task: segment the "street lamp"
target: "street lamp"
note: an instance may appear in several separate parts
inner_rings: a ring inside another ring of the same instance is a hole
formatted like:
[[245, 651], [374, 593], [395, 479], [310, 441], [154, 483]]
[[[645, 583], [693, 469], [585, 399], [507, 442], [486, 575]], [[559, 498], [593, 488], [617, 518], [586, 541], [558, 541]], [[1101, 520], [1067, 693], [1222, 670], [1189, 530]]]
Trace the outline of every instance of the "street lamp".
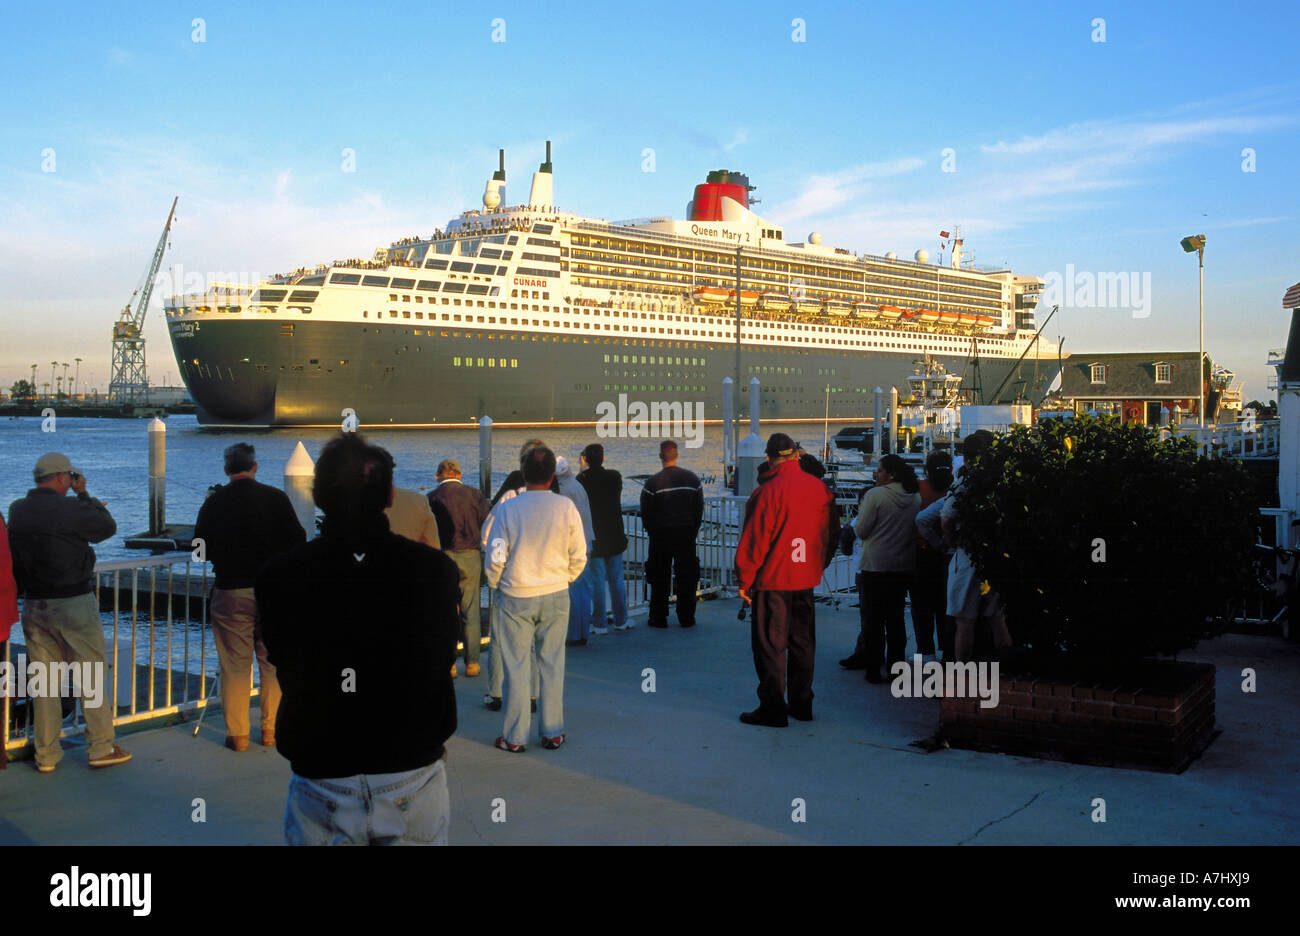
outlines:
[[1198, 415], [1200, 424], [1203, 428], [1206, 424], [1204, 408], [1204, 302], [1203, 294], [1204, 290], [1204, 270], [1203, 257], [1206, 238], [1204, 234], [1185, 237], [1181, 241], [1181, 245], [1186, 253], [1196, 252], [1198, 256], [1199, 284], [1199, 303], [1200, 351], [1198, 359]]
[[[82, 360], [79, 356], [74, 358], [76, 364], [76, 368], [74, 380], [74, 390], [79, 387], [79, 367]], [[77, 395], [74, 391], [74, 397]]]

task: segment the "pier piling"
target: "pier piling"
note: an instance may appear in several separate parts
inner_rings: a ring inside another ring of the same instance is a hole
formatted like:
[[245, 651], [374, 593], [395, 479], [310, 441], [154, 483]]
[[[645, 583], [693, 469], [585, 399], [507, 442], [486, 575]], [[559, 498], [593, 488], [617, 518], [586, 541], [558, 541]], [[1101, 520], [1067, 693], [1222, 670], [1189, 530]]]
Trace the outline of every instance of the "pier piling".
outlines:
[[757, 487], [757, 473], [759, 462], [765, 459], [765, 444], [759, 434], [761, 397], [760, 380], [755, 377], [750, 380], [749, 392], [750, 402], [749, 434], [739, 442], [737, 457], [737, 494], [747, 496]]
[[873, 461], [878, 461], [882, 453], [883, 389], [878, 386], [874, 389], [872, 430], [873, 438]]
[[723, 379], [722, 386], [723, 453], [723, 476], [725, 486], [734, 492], [736, 488], [735, 483], [735, 454], [732, 450], [734, 439], [734, 380], [729, 376]]
[[484, 415], [479, 421], [479, 485], [481, 493], [487, 498], [492, 498], [492, 450], [491, 446], [492, 428], [493, 423], [490, 417]]
[[284, 467], [284, 489], [290, 500], [298, 519], [309, 539], [315, 536], [315, 507], [312, 495], [312, 484], [314, 476], [314, 462], [300, 440]]
[[149, 520], [149, 536], [160, 536], [166, 528], [165, 510], [166, 464], [166, 426], [162, 420], [155, 417], [149, 424], [147, 428], [149, 443], [149, 504], [148, 508]]

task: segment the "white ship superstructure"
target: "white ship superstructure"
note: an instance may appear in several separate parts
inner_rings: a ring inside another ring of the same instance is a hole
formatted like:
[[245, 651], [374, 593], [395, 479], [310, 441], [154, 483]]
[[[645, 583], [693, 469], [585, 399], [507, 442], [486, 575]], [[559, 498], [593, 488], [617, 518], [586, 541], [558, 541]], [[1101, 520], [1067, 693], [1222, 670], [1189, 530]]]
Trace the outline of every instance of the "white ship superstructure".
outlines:
[[[701, 400], [710, 418], [720, 417], [720, 379], [734, 373], [738, 265], [743, 392], [751, 375], [761, 379], [765, 420], [821, 418], [829, 393], [832, 419], [862, 418], [875, 385], [902, 385], [912, 360], [928, 354], [958, 373], [976, 355], [989, 390], [1026, 354], [1035, 338], [1033, 313], [1043, 281], [1004, 270], [979, 270], [962, 263], [957, 249], [949, 265], [932, 264], [921, 250], [912, 261], [824, 246], [816, 233], [799, 243], [787, 243], [784, 228], [751, 211], [746, 177], [723, 169], [697, 187], [685, 220], [654, 218], [612, 223], [555, 209], [550, 144], [525, 204], [506, 206], [504, 163], [488, 182], [480, 210], [467, 211], [431, 236], [400, 239], [367, 260], [343, 260], [261, 282], [167, 300], [167, 320], [181, 373], [209, 425], [336, 425], [340, 410], [351, 407], [370, 425], [466, 425], [485, 413], [505, 424], [596, 422], [596, 404], [622, 392], [643, 400]], [[1045, 388], [1056, 371], [1057, 348], [1040, 342], [1026, 360], [1039, 362]]]

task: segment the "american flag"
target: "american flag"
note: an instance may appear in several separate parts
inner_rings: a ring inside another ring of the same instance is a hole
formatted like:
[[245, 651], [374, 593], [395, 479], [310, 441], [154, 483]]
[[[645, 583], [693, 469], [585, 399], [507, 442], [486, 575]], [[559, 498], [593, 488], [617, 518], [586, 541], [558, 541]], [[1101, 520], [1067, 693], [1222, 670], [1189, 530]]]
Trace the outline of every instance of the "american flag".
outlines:
[[1282, 309], [1295, 309], [1300, 307], [1300, 283], [1297, 283], [1288, 289], [1284, 295], [1282, 305]]

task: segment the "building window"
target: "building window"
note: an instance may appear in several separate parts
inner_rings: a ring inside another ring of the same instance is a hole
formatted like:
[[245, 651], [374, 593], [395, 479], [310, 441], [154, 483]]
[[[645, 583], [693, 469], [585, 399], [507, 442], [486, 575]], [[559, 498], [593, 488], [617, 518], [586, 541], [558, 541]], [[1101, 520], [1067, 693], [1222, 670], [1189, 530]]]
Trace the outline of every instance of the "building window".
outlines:
[[1158, 383], [1171, 383], [1171, 365], [1167, 364], [1155, 364], [1155, 381]]
[[1103, 364], [1094, 364], [1090, 366], [1091, 376], [1091, 383], [1096, 384], [1105, 384], [1106, 380], [1106, 366]]

